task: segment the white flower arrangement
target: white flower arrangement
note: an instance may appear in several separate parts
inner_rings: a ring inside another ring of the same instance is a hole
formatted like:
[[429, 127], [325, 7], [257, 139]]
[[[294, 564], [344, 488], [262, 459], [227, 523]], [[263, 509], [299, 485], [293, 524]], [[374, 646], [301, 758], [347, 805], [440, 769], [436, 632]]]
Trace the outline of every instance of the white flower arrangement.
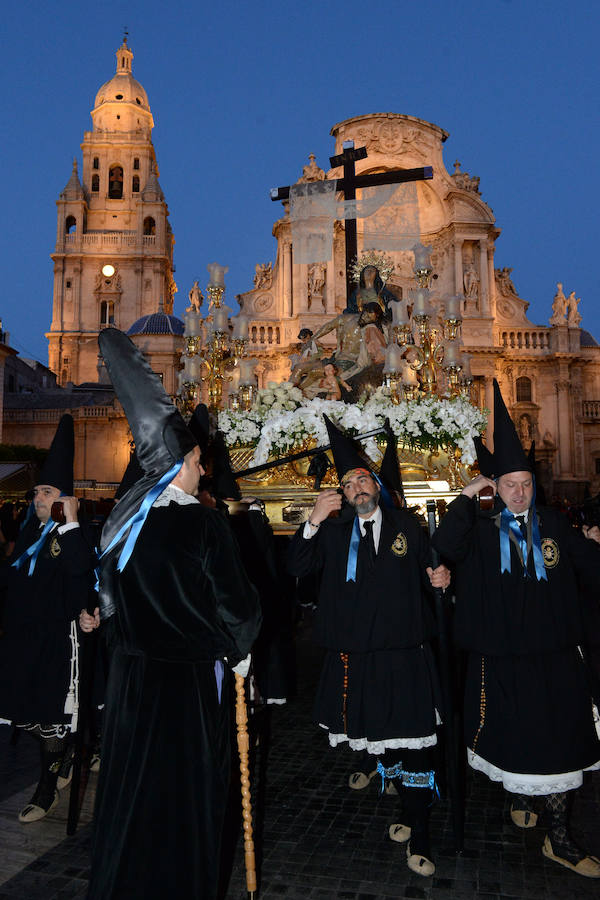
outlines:
[[[299, 390], [288, 383], [268, 385], [267, 389], [259, 391], [256, 405], [248, 412], [222, 411], [219, 415], [219, 426], [229, 447], [255, 446], [253, 465], [265, 463], [270, 456], [283, 455], [313, 439], [320, 446], [328, 443], [323, 412], [342, 429], [354, 436], [380, 427], [388, 417], [391, 427], [400, 442], [411, 449], [424, 450], [455, 447], [460, 449], [462, 462], [470, 466], [475, 460], [473, 437], [482, 433], [487, 423], [487, 413], [474, 406], [463, 395], [444, 400], [436, 396], [401, 402], [396, 405], [391, 402], [389, 389], [382, 385], [364, 402], [353, 404], [321, 399], [305, 400]], [[377, 458], [377, 445], [375, 437], [364, 441], [365, 450], [370, 457]]]

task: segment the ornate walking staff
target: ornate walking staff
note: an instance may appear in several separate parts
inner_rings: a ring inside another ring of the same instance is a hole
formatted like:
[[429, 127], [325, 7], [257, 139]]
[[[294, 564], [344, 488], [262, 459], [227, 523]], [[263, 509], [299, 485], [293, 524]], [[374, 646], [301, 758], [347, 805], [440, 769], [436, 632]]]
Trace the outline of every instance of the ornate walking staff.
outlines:
[[[449, 646], [443, 598], [443, 589], [434, 587], [436, 621], [438, 625], [439, 641], [440, 676], [446, 737], [446, 759], [448, 782], [448, 789], [451, 802], [455, 853], [461, 853], [464, 845], [464, 807], [461, 794], [457, 752], [457, 739], [454, 718], [454, 705], [452, 701], [452, 682]], [[429, 533], [432, 538], [437, 526], [436, 517], [436, 504], [434, 500], [428, 500], [426, 504]], [[440, 563], [439, 553], [431, 546], [432, 565], [435, 570]]]
[[237, 741], [240, 763], [242, 808], [246, 878], [246, 884], [249, 898], [253, 898], [257, 889], [256, 868], [252, 823], [251, 790], [249, 772], [249, 740], [247, 726], [248, 721], [245, 695], [244, 678], [235, 672]]

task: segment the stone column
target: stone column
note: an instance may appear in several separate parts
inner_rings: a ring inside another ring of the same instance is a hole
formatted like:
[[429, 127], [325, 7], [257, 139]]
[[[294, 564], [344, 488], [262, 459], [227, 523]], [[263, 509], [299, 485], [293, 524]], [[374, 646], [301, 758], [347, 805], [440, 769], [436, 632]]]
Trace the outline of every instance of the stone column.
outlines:
[[493, 375], [484, 375], [485, 387], [485, 407], [490, 411], [487, 428], [484, 436], [487, 447], [491, 447], [493, 442], [493, 430], [494, 426], [493, 415], [494, 406]]
[[487, 252], [487, 240], [480, 240], [479, 244], [480, 250], [480, 311], [482, 315], [489, 316], [490, 312], [489, 299], [488, 265]]
[[494, 248], [488, 245], [487, 254], [488, 285], [489, 295], [489, 305], [490, 315], [495, 318], [496, 316], [496, 288], [494, 264]]
[[285, 241], [283, 244], [283, 312], [284, 318], [289, 318], [292, 314], [292, 260], [291, 243]]
[[454, 248], [455, 260], [454, 264], [455, 272], [455, 293], [462, 295], [464, 292], [463, 269], [462, 249], [463, 245], [463, 238], [455, 238], [454, 243]]
[[560, 474], [561, 478], [570, 477], [572, 473], [572, 428], [570, 394], [570, 382], [568, 376], [568, 366], [561, 366], [560, 379], [555, 385], [557, 400], [558, 445]]

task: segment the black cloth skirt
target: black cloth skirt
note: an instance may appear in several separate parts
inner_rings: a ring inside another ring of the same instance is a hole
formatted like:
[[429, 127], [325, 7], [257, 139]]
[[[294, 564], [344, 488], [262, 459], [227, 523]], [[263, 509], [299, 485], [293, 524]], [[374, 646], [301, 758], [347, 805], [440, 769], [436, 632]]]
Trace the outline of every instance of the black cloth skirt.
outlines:
[[423, 737], [435, 734], [439, 692], [435, 666], [430, 646], [426, 644], [420, 647], [349, 654], [346, 697], [346, 711], [347, 731], [344, 722], [344, 665], [338, 652], [326, 651], [314, 709], [314, 716], [318, 723], [327, 727], [331, 734], [345, 735], [352, 740], [366, 739], [370, 742]]
[[[465, 737], [467, 746], [488, 762], [507, 772], [545, 775], [578, 771], [588, 767], [600, 760], [600, 743], [593, 719], [592, 698], [587, 673], [576, 647], [544, 654], [505, 657], [485, 656], [471, 653], [468, 660], [465, 696]], [[485, 720], [474, 745], [480, 722], [482, 675], [482, 658], [485, 695]]]

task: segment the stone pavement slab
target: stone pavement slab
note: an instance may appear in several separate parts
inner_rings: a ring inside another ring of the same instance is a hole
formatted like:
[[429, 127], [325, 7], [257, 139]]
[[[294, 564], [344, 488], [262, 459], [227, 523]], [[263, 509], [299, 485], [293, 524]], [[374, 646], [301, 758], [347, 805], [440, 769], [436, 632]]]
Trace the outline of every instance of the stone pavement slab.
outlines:
[[[294, 900], [318, 898], [341, 900], [383, 900], [387, 898], [413, 898], [417, 900], [514, 900], [584, 900], [600, 897], [600, 883], [579, 877], [542, 857], [543, 826], [519, 832], [509, 820], [509, 806], [502, 788], [477, 773], [468, 772], [466, 794], [465, 851], [458, 858], [452, 851], [451, 817], [448, 802], [440, 801], [432, 808], [431, 827], [436, 874], [425, 879], [407, 870], [404, 846], [388, 840], [388, 825], [397, 820], [398, 798], [380, 794], [376, 778], [364, 791], [352, 791], [346, 786], [355, 755], [345, 747], [329, 749], [326, 734], [312, 722], [311, 709], [321, 656], [309, 639], [309, 623], [299, 626], [297, 638], [299, 695], [285, 707], [278, 707], [253, 720], [259, 741], [253, 767], [254, 834], [259, 876], [259, 897]], [[37, 760], [26, 746], [26, 736], [14, 747], [7, 747], [7, 734], [0, 738], [0, 873], [0, 900], [53, 900], [85, 897], [89, 872], [90, 823], [96, 776], [90, 777], [80, 826], [75, 836], [66, 838], [67, 791], [56, 808], [44, 821], [23, 827], [16, 820], [16, 812], [31, 797]], [[222, 900], [246, 897], [239, 812], [239, 784], [232, 787], [231, 808], [224, 840], [224, 879]], [[600, 773], [590, 773], [576, 798], [573, 813], [573, 834], [591, 852], [600, 856]]]

